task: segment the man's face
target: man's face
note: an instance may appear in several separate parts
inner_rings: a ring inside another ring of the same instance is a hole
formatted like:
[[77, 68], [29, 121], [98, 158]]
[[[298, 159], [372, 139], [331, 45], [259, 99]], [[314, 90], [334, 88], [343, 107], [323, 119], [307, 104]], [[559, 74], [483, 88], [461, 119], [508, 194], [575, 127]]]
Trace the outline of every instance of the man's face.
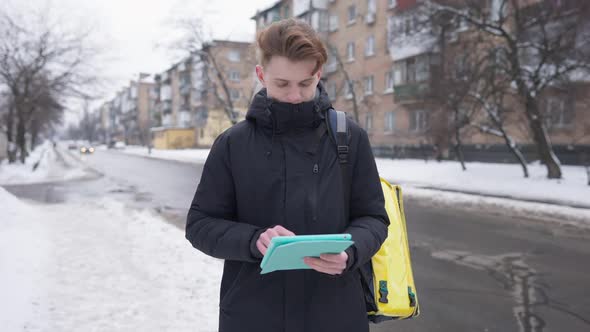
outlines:
[[267, 64], [263, 66], [256, 66], [256, 73], [261, 83], [267, 90], [267, 95], [272, 98], [281, 102], [296, 104], [312, 100], [315, 95], [317, 85], [321, 76], [321, 71], [311, 74], [316, 65], [316, 61], [312, 59], [293, 62], [287, 58], [282, 56], [273, 56]]

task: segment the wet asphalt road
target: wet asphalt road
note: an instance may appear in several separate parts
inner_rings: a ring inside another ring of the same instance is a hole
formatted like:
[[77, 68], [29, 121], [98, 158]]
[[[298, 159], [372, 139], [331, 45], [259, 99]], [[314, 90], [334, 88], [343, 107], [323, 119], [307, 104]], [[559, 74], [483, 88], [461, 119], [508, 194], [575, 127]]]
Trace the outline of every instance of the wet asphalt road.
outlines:
[[[371, 331], [522, 331], [529, 332], [552, 331], [590, 331], [590, 232], [572, 227], [568, 228], [517, 218], [465, 211], [454, 208], [429, 206], [406, 198], [406, 210], [414, 271], [422, 315], [412, 320], [389, 322], [372, 326]], [[51, 203], [74, 199], [100, 197], [104, 195], [115, 195], [137, 207], [157, 210], [170, 222], [183, 229], [185, 215], [199, 180], [202, 166], [133, 156], [111, 151], [98, 151], [94, 155], [83, 157], [86, 163], [104, 175], [95, 179], [58, 184], [4, 187], [19, 196]]]

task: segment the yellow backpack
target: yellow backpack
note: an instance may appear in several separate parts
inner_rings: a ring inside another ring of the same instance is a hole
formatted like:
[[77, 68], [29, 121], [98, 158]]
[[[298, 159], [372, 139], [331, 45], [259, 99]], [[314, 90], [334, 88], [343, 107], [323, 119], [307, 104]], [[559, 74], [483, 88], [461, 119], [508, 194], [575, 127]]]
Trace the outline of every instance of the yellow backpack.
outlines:
[[391, 223], [388, 229], [388, 236], [377, 253], [371, 258], [372, 295], [369, 297], [375, 301], [368, 309], [369, 320], [376, 322], [392, 319], [402, 319], [411, 318], [419, 315], [419, 307], [413, 275], [403, 204], [401, 187], [392, 185], [381, 177], [381, 184], [384, 194], [386, 210]]
[[[365, 301], [369, 320], [376, 323], [394, 319], [404, 319], [416, 317], [420, 313], [416, 289], [413, 276], [403, 203], [401, 186], [393, 185], [381, 177], [380, 181], [384, 196], [386, 211], [390, 221], [388, 228], [388, 236], [377, 253], [372, 257], [371, 261], [360, 268], [361, 280], [365, 296]], [[326, 118], [328, 129], [336, 142], [339, 160], [342, 167], [346, 167], [348, 163], [348, 135], [345, 113], [330, 109]], [[343, 171], [343, 183], [345, 190], [350, 187], [348, 184], [349, 180]]]

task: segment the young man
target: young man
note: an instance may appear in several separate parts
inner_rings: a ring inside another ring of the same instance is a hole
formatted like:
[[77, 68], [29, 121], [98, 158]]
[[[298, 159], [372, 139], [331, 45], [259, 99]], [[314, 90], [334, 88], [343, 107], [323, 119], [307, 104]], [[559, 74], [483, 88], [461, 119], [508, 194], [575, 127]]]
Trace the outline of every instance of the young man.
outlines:
[[[254, 97], [245, 120], [221, 134], [214, 143], [204, 167], [201, 179], [188, 214], [186, 236], [195, 248], [209, 255], [225, 260], [220, 293], [219, 332], [226, 332], [317, 332], [356, 332], [369, 331], [363, 292], [357, 269], [372, 258], [386, 238], [388, 221], [376, 167], [366, 132], [350, 121], [348, 177], [352, 178], [347, 211], [345, 207], [342, 175], [335, 143], [326, 131], [325, 118], [332, 105], [320, 82], [321, 70], [327, 59], [326, 49], [312, 28], [303, 22], [290, 19], [274, 23], [260, 33], [257, 40], [262, 62], [256, 68], [257, 77], [264, 88]], [[355, 244], [342, 253], [306, 259], [309, 270], [279, 271], [261, 275], [259, 265], [272, 238], [277, 235], [350, 233]]]

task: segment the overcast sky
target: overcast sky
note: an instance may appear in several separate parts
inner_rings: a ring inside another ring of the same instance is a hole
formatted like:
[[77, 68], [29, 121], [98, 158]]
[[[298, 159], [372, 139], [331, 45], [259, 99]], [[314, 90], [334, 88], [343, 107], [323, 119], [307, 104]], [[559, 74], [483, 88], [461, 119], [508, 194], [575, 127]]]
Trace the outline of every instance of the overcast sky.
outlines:
[[109, 60], [100, 65], [104, 69], [103, 73], [110, 79], [105, 92], [107, 100], [113, 97], [116, 91], [123, 87], [130, 79], [136, 78], [139, 72], [158, 73], [168, 69], [173, 62], [179, 58], [179, 53], [170, 50], [170, 44], [174, 39], [173, 21], [178, 18], [201, 17], [213, 38], [246, 41], [254, 41], [255, 23], [251, 18], [258, 9], [263, 9], [273, 4], [277, 0], [26, 0], [0, 0], [0, 7], [6, 6], [36, 8], [47, 6], [58, 9], [60, 13], [67, 13], [65, 17], [74, 21], [94, 25], [98, 41], [109, 49], [106, 56]]

